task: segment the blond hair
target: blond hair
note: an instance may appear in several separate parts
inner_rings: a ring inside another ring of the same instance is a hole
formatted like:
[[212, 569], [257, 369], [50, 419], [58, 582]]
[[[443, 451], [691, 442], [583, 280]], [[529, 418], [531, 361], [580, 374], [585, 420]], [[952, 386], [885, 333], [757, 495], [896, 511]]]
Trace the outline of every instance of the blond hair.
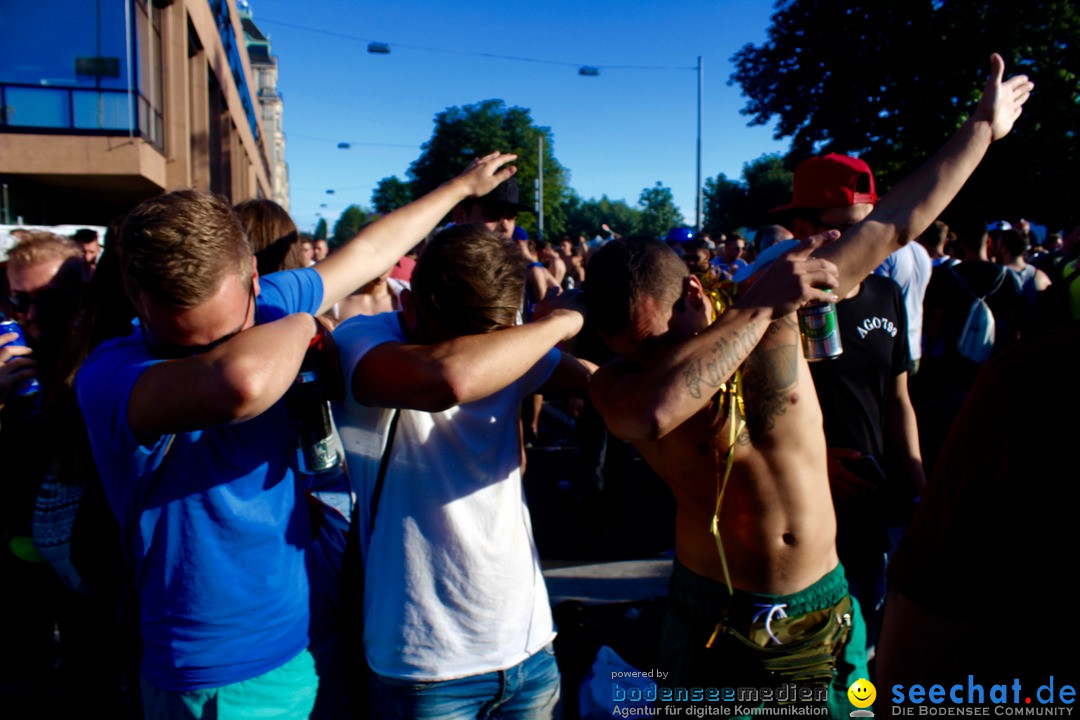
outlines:
[[72, 258], [84, 259], [81, 246], [69, 238], [46, 231], [24, 231], [20, 240], [8, 253], [8, 265], [16, 269], [33, 266], [47, 262]]
[[138, 306], [140, 293], [156, 303], [183, 308], [195, 307], [213, 295], [226, 273], [236, 273], [243, 278], [250, 278], [252, 249], [237, 216], [229, 205], [214, 195], [193, 190], [180, 190], [144, 201], [130, 212], [120, 228], [118, 248], [123, 279], [128, 295]]

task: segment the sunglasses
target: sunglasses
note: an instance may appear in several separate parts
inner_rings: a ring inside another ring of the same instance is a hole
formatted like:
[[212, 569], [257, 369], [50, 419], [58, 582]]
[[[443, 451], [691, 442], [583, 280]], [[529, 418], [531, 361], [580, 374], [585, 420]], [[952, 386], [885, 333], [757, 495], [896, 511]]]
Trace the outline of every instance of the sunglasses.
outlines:
[[32, 306], [42, 307], [62, 300], [69, 294], [61, 288], [44, 288], [32, 292], [24, 291], [15, 291], [10, 294], [7, 299], [13, 311], [20, 314], [27, 314]]
[[139, 324], [143, 342], [150, 354], [158, 358], [171, 360], [188, 358], [203, 354], [210, 351], [238, 335], [243, 330], [247, 323], [249, 315], [254, 304], [254, 283], [250, 283], [248, 301], [245, 306], [244, 316], [239, 326], [234, 330], [209, 343], [201, 345], [187, 345], [162, 342], [153, 336], [152, 331], [148, 330], [146, 320], [140, 316]]

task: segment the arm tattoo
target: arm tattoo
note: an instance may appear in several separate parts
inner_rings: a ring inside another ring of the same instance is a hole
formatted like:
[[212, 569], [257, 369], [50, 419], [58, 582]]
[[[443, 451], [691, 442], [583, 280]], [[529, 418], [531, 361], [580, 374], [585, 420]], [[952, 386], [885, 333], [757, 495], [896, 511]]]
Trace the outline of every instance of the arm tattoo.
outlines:
[[692, 359], [683, 371], [686, 389], [692, 398], [699, 399], [703, 397], [702, 385], [706, 386], [709, 395], [729, 379], [741, 363], [753, 350], [757, 343], [756, 333], [750, 328], [740, 332], [734, 332], [730, 339], [722, 337], [717, 340], [704, 358], [700, 357]]

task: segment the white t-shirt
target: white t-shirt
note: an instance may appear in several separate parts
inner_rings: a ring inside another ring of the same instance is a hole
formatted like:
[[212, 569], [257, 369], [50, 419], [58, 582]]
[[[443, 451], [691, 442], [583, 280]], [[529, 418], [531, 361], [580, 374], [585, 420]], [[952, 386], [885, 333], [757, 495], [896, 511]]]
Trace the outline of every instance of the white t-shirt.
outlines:
[[926, 249], [919, 242], [910, 242], [888, 256], [875, 270], [875, 274], [892, 279], [900, 286], [903, 295], [908, 321], [909, 347], [911, 359], [915, 361], [921, 358], [922, 348], [923, 300], [930, 281], [933, 265]]
[[[449, 680], [513, 667], [541, 649], [555, 637], [549, 602], [535, 546], [521, 478], [517, 420], [520, 402], [549, 378], [561, 355], [554, 349], [519, 380], [492, 396], [436, 413], [401, 410], [373, 533], [365, 551], [365, 649], [370, 668], [382, 676], [421, 681]], [[362, 406], [351, 397], [334, 411], [345, 450], [350, 476], [359, 499], [362, 539], [370, 535], [369, 510], [392, 410]], [[349, 379], [362, 356], [381, 343], [406, 341], [395, 312], [371, 317], [357, 316], [341, 324], [333, 333], [341, 350], [343, 371]]]

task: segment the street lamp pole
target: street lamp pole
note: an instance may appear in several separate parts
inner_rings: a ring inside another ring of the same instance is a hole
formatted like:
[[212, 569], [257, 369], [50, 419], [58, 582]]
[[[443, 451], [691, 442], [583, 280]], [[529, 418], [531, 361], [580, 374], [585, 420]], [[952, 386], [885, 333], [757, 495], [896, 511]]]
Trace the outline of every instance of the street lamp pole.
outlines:
[[543, 134], [538, 137], [538, 173], [536, 199], [537, 216], [538, 220], [537, 227], [537, 242], [543, 241], [544, 225], [544, 207], [543, 200], [544, 196], [543, 179], [543, 166], [544, 144]]
[[697, 170], [696, 175], [696, 215], [695, 230], [700, 233], [702, 229], [703, 207], [702, 164], [702, 137], [703, 115], [703, 56], [697, 56], [698, 90], [697, 99], [698, 103], [696, 161]]

